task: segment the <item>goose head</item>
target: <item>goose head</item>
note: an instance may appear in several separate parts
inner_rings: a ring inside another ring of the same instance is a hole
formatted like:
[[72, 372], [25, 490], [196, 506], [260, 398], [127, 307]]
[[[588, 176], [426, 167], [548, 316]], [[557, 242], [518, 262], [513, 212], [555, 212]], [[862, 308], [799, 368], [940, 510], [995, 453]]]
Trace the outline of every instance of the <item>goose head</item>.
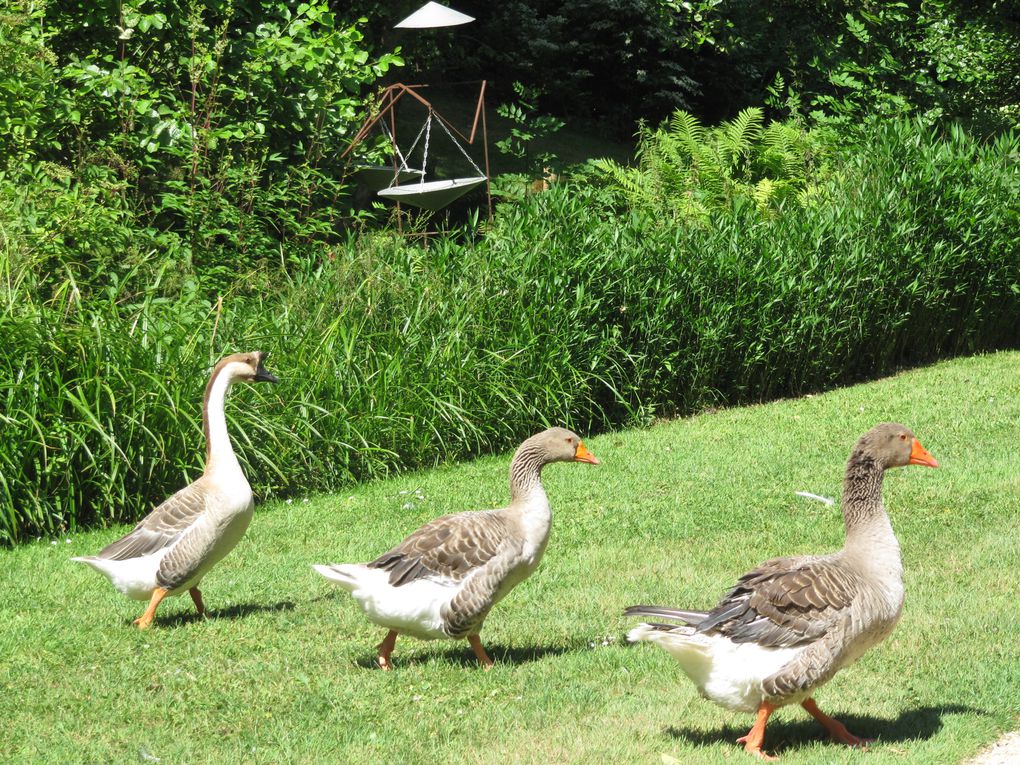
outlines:
[[585, 446], [577, 434], [565, 428], [552, 427], [528, 439], [532, 446], [538, 450], [544, 462], [575, 461], [598, 465], [599, 461]]
[[278, 378], [267, 370], [264, 365], [265, 359], [269, 356], [268, 352], [254, 351], [255, 352], [233, 354], [224, 358], [217, 364], [212, 376], [213, 380], [225, 374], [228, 383], [241, 382], [262, 382], [279, 383]]
[[898, 423], [880, 423], [862, 436], [855, 447], [851, 456], [851, 460], [871, 460], [885, 469], [909, 465], [919, 465], [935, 468], [939, 466], [937, 461], [921, 444], [910, 429]]

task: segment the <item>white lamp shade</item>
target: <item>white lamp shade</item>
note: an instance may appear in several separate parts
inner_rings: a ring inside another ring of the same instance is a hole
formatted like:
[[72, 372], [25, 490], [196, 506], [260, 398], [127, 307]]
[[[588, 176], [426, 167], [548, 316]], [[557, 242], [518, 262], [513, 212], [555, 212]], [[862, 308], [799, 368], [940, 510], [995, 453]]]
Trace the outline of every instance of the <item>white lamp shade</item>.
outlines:
[[429, 2], [395, 25], [395, 28], [429, 28], [460, 25], [471, 22], [475, 19], [436, 2]]

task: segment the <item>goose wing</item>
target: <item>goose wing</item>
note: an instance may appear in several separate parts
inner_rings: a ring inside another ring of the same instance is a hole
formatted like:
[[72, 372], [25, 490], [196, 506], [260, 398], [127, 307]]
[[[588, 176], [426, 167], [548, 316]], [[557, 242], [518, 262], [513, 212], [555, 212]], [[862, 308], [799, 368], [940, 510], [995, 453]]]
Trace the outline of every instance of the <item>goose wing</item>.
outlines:
[[131, 532], [102, 549], [96, 557], [112, 560], [124, 560], [148, 555], [159, 551], [174, 543], [206, 510], [206, 493], [200, 479], [180, 490], [166, 500], [135, 526]]
[[398, 545], [368, 564], [369, 567], [389, 571], [389, 584], [396, 587], [430, 575], [436, 575], [458, 581], [505, 551], [508, 545], [513, 545], [514, 533], [511, 522], [500, 511], [477, 511], [443, 516], [419, 528]]
[[831, 557], [814, 558], [781, 558], [768, 561], [744, 575], [708, 615], [695, 626], [698, 632], [717, 632], [737, 643], [755, 643], [767, 647], [787, 647], [800, 645], [818, 640], [843, 621], [862, 584], [858, 575], [840, 565]]

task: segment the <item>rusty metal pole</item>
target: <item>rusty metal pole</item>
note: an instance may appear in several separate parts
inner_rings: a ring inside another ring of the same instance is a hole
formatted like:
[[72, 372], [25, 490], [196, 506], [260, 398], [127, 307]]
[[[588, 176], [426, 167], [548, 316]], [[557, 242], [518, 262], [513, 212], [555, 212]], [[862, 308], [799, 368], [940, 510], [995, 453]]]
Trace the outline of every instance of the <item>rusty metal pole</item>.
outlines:
[[[399, 185], [399, 175], [400, 169], [397, 160], [398, 145], [397, 140], [397, 128], [395, 116], [396, 108], [395, 102], [391, 107], [389, 115], [391, 124], [391, 138], [394, 150], [392, 159], [395, 169], [395, 179], [396, 177]], [[402, 214], [400, 202], [397, 200], [396, 208], [398, 227], [398, 234], [402, 234]]]
[[486, 188], [488, 212], [488, 220], [491, 224], [493, 217], [493, 211], [491, 189], [491, 176], [489, 160], [486, 115], [484, 102], [484, 98], [487, 81], [483, 80], [480, 91], [479, 104], [481, 111], [483, 141], [486, 181]]

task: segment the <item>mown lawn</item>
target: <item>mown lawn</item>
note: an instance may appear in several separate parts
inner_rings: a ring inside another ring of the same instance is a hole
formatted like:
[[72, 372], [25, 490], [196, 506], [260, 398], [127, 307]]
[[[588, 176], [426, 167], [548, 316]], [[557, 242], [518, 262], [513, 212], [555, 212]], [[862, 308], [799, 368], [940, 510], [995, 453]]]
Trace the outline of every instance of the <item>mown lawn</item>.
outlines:
[[41, 541], [0, 554], [0, 761], [9, 762], [311, 763], [660, 763], [664, 754], [686, 763], [745, 762], [735, 741], [753, 721], [700, 700], [664, 651], [620, 644], [628, 625], [621, 608], [642, 601], [706, 608], [748, 567], [777, 554], [822, 551], [841, 545], [842, 521], [836, 509], [794, 495], [798, 489], [838, 497], [846, 455], [858, 435], [878, 421], [893, 419], [911, 426], [943, 468], [905, 468], [887, 474], [884, 496], [904, 551], [908, 593], [904, 616], [894, 635], [818, 693], [819, 704], [858, 734], [878, 738], [868, 754], [831, 745], [801, 709], [782, 710], [770, 724], [765, 746], [790, 763], [955, 763], [1020, 722], [1020, 551], [1020, 353], [1005, 353], [947, 363], [824, 395], [720, 412], [586, 440], [603, 465], [552, 465], [544, 476], [555, 514], [553, 535], [541, 569], [495, 609], [481, 637], [498, 664], [490, 674], [478, 670], [467, 644], [398, 641], [392, 674], [374, 669], [372, 659], [382, 631], [365, 622], [349, 597], [312, 572], [310, 563], [367, 560], [432, 516], [505, 503], [508, 455], [362, 486], [342, 495], [260, 506], [247, 538], [203, 583], [211, 619], [198, 620], [187, 597], [166, 601], [153, 629], [140, 633], [129, 624], [144, 606], [121, 598], [97, 573], [67, 558], [96, 551], [124, 528]]

